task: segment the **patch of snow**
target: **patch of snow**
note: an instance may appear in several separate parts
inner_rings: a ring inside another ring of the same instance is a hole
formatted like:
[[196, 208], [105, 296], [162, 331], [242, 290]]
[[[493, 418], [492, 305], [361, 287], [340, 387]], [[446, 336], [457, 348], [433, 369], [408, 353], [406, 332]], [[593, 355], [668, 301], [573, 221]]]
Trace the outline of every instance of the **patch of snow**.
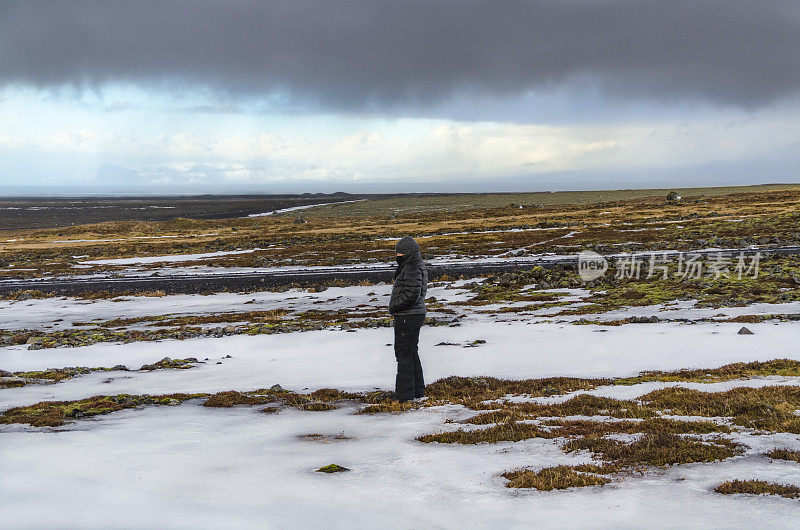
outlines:
[[261, 217], [290, 212], [303, 210], [315, 207], [357, 202], [363, 201], [368, 199], [356, 199], [358, 200], [338, 201], [324, 203], [320, 203], [298, 206], [274, 210], [273, 211], [253, 214], [248, 215], [247, 218]]
[[133, 265], [138, 264], [179, 262], [194, 261], [229, 255], [247, 254], [264, 249], [257, 248], [252, 249], [229, 251], [221, 251], [192, 254], [181, 254], [158, 256], [144, 256], [128, 258], [123, 258], [92, 260], [83, 261], [81, 264], [86, 265]]
[[[11, 371], [32, 370], [69, 366], [108, 367], [123, 364], [134, 369], [162, 358], [209, 357], [211, 363], [187, 370], [126, 373], [106, 383], [101, 376], [83, 376], [53, 385], [2, 389], [2, 408], [49, 399], [73, 399], [90, 395], [116, 393], [212, 392], [232, 389], [245, 390], [279, 385], [296, 390], [332, 387], [350, 391], [393, 388], [396, 365], [392, 348], [384, 345], [393, 342], [392, 328], [373, 328], [352, 333], [330, 330], [283, 334], [143, 342], [124, 344], [101, 343], [83, 347], [31, 350], [24, 346], [0, 347], [0, 368]], [[473, 321], [458, 327], [423, 327], [419, 344], [426, 380], [430, 381], [449, 376], [490, 376], [513, 379], [564, 376], [593, 378], [633, 376], [644, 370], [675, 370], [683, 368], [712, 368], [735, 362], [762, 361], [778, 358], [800, 359], [800, 352], [791, 346], [800, 332], [800, 322], [789, 322], [776, 326], [766, 323], [747, 325], [756, 334], [744, 337], [737, 334], [740, 324], [716, 324], [687, 326], [673, 323], [628, 325], [610, 329], [607, 333], [593, 333], [597, 326], [547, 323]], [[487, 343], [475, 348], [435, 347], [438, 342], [462, 343], [482, 338]]]
[[[0, 450], [3, 472], [0, 490], [3, 524], [11, 528], [52, 527], [107, 528], [252, 528], [257, 527], [342, 528], [365, 527], [396, 528], [442, 527], [527, 528], [533, 521], [549, 528], [692, 527], [737, 528], [791, 528], [797, 521], [797, 501], [772, 497], [722, 496], [710, 491], [720, 482], [734, 478], [756, 478], [785, 483], [797, 482], [796, 463], [772, 462], [752, 454], [715, 464], [695, 464], [654, 471], [604, 486], [545, 492], [507, 489], [498, 473], [527, 466], [537, 468], [590, 462], [586, 454], [564, 454], [555, 440], [530, 440], [522, 442], [467, 446], [418, 443], [414, 437], [441, 429], [445, 419], [462, 419], [464, 410], [456, 407], [440, 407], [393, 415], [357, 416], [348, 408], [325, 413], [284, 410], [277, 414], [261, 414], [256, 407], [207, 409], [194, 402], [174, 407], [150, 407], [140, 411], [124, 411], [83, 421], [54, 432], [2, 428]], [[306, 433], [343, 434], [353, 439], [326, 444], [296, 438]], [[318, 467], [332, 463], [343, 465], [352, 471], [331, 475], [313, 472]], [[777, 437], [764, 443], [784, 444]]]

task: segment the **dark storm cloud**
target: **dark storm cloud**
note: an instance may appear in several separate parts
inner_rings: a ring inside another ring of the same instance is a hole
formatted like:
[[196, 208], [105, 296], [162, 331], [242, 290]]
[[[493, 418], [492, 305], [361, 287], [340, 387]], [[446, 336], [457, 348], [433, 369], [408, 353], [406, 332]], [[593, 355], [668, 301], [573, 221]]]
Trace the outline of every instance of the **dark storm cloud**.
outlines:
[[341, 108], [364, 108], [439, 101], [460, 90], [503, 96], [531, 90], [597, 84], [607, 95], [642, 96], [661, 101], [699, 99], [744, 106], [756, 106], [797, 92], [800, 87], [800, 2], [789, 0], [575, 0], [478, 2], [470, 0], [377, 0], [205, 1], [201, 0], [22, 2], [0, 1], [0, 84], [24, 83], [44, 87], [67, 85], [88, 86], [121, 81], [150, 86], [166, 83], [172, 88], [195, 84], [237, 95], [288, 91], [293, 97]]

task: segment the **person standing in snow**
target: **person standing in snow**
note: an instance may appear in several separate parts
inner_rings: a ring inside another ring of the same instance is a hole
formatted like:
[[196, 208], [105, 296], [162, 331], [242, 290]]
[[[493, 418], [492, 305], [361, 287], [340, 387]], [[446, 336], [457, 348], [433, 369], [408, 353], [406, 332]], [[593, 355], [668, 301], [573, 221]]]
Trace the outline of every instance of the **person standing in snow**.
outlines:
[[425, 388], [421, 363], [418, 352], [418, 342], [420, 330], [424, 323], [426, 314], [425, 297], [427, 289], [428, 277], [426, 267], [422, 259], [419, 246], [411, 236], [405, 236], [395, 244], [397, 268], [394, 274], [394, 282], [389, 305], [389, 312], [394, 318], [394, 347], [397, 364], [395, 395], [396, 399], [402, 402], [425, 396]]

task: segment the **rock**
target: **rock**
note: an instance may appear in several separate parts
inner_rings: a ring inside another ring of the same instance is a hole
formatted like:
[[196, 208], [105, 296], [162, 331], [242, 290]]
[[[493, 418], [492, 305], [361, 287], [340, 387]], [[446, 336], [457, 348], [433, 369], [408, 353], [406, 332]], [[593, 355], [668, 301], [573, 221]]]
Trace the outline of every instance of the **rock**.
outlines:
[[4, 370], [0, 370], [0, 377], [12, 377], [15, 375], [11, 372], [9, 372]]
[[754, 333], [746, 327], [742, 327], [738, 332], [739, 335], [753, 335]]
[[233, 325], [229, 325], [224, 327], [223, 332], [227, 334], [232, 334], [235, 332], [235, 328]]
[[280, 384], [276, 384], [271, 387], [270, 388], [269, 390], [273, 392], [282, 392], [283, 390], [283, 389]]
[[130, 371], [129, 370], [126, 365], [119, 364], [112, 367], [112, 370], [126, 371]]
[[28, 345], [34, 344], [40, 342], [42, 338], [38, 337], [29, 337], [26, 342], [25, 344]]
[[182, 402], [176, 399], [170, 399], [166, 404], [169, 406], [174, 406], [182, 404], [180, 403]]
[[229, 355], [227, 355], [222, 358], [227, 359], [232, 358], [232, 356], [228, 354]]
[[28, 350], [38, 350], [43, 349], [43, 346], [41, 344], [37, 343], [34, 343], [29, 345]]

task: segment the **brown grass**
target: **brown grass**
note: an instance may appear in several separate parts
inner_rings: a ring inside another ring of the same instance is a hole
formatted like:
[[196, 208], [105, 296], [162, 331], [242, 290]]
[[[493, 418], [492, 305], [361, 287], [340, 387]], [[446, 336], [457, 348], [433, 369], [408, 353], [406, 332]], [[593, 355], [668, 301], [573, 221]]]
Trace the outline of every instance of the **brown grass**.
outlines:
[[648, 433], [631, 443], [599, 437], [587, 437], [569, 441], [563, 448], [568, 452], [588, 450], [603, 460], [618, 466], [628, 466], [647, 465], [660, 467], [695, 462], [711, 462], [733, 457], [742, 450], [728, 439], [720, 438], [710, 441], [688, 436], [679, 436], [662, 430], [652, 433]]
[[800, 498], [800, 488], [794, 485], [788, 485], [768, 482], [760, 480], [746, 480], [742, 481], [737, 479], [732, 481], [725, 482], [717, 486], [714, 490], [715, 492], [728, 495], [733, 494], [750, 494], [759, 495], [766, 494], [795, 499]]
[[574, 468], [566, 466], [556, 466], [535, 471], [529, 470], [521, 470], [506, 472], [501, 475], [509, 481], [505, 487], [514, 488], [532, 488], [543, 491], [549, 491], [555, 489], [565, 489], [573, 487], [601, 486], [611, 482], [607, 478], [589, 474], [576, 472]]
[[787, 449], [780, 449], [776, 448], [769, 452], [764, 455], [770, 458], [797, 462], [800, 463], [800, 451], [791, 450]]
[[147, 405], [166, 405], [184, 401], [195, 398], [208, 397], [208, 394], [189, 394], [178, 393], [155, 396], [142, 396], [122, 394], [111, 396], [96, 396], [80, 400], [70, 401], [46, 401], [27, 406], [9, 409], [0, 414], [0, 423], [9, 424], [15, 423], [26, 424], [38, 427], [45, 426], [54, 427], [62, 425], [68, 420], [107, 414], [121, 410], [135, 408]]
[[231, 407], [239, 405], [251, 405], [264, 404], [273, 400], [271, 398], [263, 396], [250, 396], [237, 391], [226, 391], [217, 393], [208, 398], [202, 405], [206, 407]]
[[658, 390], [642, 396], [640, 400], [646, 405], [680, 415], [715, 417], [730, 417], [735, 424], [754, 429], [778, 432], [800, 433], [800, 418], [794, 412], [800, 408], [800, 387], [785, 385], [756, 388], [739, 387], [725, 392], [711, 393], [690, 389], [676, 387]]

